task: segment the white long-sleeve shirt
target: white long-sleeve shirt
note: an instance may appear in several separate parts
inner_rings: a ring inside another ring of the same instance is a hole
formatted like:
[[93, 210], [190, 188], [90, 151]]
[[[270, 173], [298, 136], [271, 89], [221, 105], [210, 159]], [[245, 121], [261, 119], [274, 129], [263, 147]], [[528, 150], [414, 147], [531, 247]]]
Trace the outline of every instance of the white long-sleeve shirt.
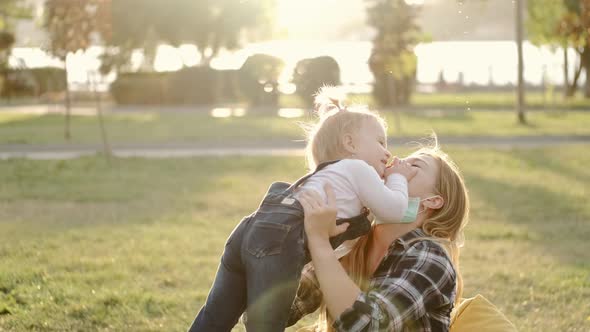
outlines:
[[[324, 188], [325, 183], [330, 183], [333, 187], [336, 200], [337, 218], [349, 218], [361, 214], [363, 206], [369, 208], [377, 220], [383, 223], [399, 222], [402, 218], [408, 205], [408, 187], [406, 178], [399, 174], [390, 174], [384, 182], [375, 169], [363, 160], [355, 159], [345, 159], [327, 166], [308, 179], [295, 194], [295, 199], [299, 190], [306, 189], [316, 190], [326, 201], [327, 199]], [[349, 252], [355, 240], [345, 242], [337, 251], [337, 255], [341, 257]]]

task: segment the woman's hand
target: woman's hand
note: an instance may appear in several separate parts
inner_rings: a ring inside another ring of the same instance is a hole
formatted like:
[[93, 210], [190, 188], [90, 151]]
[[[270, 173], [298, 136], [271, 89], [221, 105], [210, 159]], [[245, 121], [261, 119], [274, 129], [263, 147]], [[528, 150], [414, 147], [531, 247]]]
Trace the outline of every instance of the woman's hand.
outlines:
[[329, 236], [341, 233], [349, 226], [347, 222], [336, 227], [336, 217], [337, 213], [335, 195], [330, 185], [326, 184], [324, 188], [327, 195], [327, 204], [316, 191], [310, 190], [302, 192], [298, 198], [304, 209], [305, 215], [304, 221], [305, 229], [308, 239], [308, 246], [317, 277], [328, 312], [333, 317], [339, 317], [346, 309], [351, 308], [361, 292], [359, 288], [350, 278], [338, 260], [329, 242]]
[[309, 239], [315, 238], [328, 240], [331, 237], [343, 233], [348, 227], [350, 223], [344, 223], [340, 225], [336, 225], [336, 217], [337, 213], [335, 196], [332, 188], [330, 184], [326, 184], [324, 187], [327, 197], [327, 204], [315, 190], [305, 190], [301, 192], [298, 198], [304, 210], [304, 224], [306, 233]]

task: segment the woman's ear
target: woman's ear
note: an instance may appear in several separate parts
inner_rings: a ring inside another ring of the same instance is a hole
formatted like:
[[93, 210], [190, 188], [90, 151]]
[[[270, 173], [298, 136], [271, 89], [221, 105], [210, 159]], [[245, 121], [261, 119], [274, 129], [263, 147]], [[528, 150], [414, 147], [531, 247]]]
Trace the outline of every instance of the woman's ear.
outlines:
[[342, 138], [342, 143], [346, 151], [351, 155], [356, 153], [356, 148], [354, 136], [351, 134], [345, 134]]
[[423, 201], [422, 205], [426, 208], [427, 208], [435, 210], [442, 208], [444, 204], [444, 200], [440, 195], [436, 195], [429, 198]]

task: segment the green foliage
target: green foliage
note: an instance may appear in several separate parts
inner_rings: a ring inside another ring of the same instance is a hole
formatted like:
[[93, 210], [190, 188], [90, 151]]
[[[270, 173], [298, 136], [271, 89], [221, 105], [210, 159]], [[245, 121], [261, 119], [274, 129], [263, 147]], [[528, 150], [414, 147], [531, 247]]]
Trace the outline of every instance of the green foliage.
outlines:
[[31, 96], [38, 97], [48, 92], [55, 92], [64, 91], [66, 86], [66, 74], [64, 69], [52, 67], [46, 67], [42, 68], [12, 69], [6, 71], [6, 76], [1, 92], [2, 97], [14, 97]]
[[2, 51], [8, 49], [14, 44], [15, 40], [15, 38], [13, 34], [9, 32], [4, 31], [0, 31], [0, 51]]
[[14, 29], [14, 23], [16, 19], [31, 19], [31, 10], [30, 5], [25, 2], [21, 0], [2, 0], [0, 3], [0, 31], [8, 31]]
[[279, 97], [278, 84], [278, 80], [284, 66], [284, 61], [279, 58], [264, 54], [256, 54], [249, 57], [239, 70], [240, 92], [244, 94], [248, 101], [253, 105], [270, 105], [277, 106]]
[[148, 104], [152, 105], [165, 104], [201, 104], [210, 105], [217, 102], [236, 102], [238, 97], [237, 71], [231, 70], [215, 70], [206, 66], [183, 68], [179, 71], [158, 73], [154, 72], [124, 73], [119, 74], [117, 80], [111, 84], [111, 92], [115, 101], [120, 104]]
[[30, 13], [30, 9], [28, 5], [19, 0], [4, 0], [0, 2], [0, 71], [1, 80], [0, 84], [4, 87], [6, 84], [6, 69], [8, 66], [8, 61], [10, 57], [12, 47], [15, 42], [15, 37], [13, 31], [15, 19], [28, 19], [31, 17]]
[[237, 97], [237, 88], [236, 79], [237, 71], [233, 70], [216, 70], [206, 66], [197, 66], [183, 69], [177, 72], [170, 73], [169, 103], [178, 104], [203, 104], [210, 105], [215, 103], [228, 102], [235, 102]]
[[314, 101], [315, 95], [321, 87], [326, 85], [335, 86], [341, 84], [340, 75], [340, 69], [338, 64], [334, 58], [327, 56], [320, 56], [320, 57], [305, 59], [299, 61], [296, 65], [293, 74], [292, 81], [296, 86], [296, 94], [300, 96], [303, 99], [307, 106], [312, 106]]
[[104, 38], [108, 38], [110, 31], [110, 23], [108, 20], [108, 13], [110, 10], [110, 0], [80, 0], [76, 1], [64, 0], [46, 0], [45, 5], [45, 18], [44, 25], [49, 35], [50, 43], [48, 48], [49, 52], [64, 61], [68, 54], [86, 50], [93, 43], [93, 35], [97, 33]]
[[528, 19], [526, 23], [526, 27], [528, 35], [531, 41], [537, 45], [564, 45], [566, 42], [565, 38], [559, 34], [559, 26], [565, 13], [565, 9], [563, 1], [547, 0], [528, 0], [527, 3], [528, 15]]
[[142, 49], [149, 55], [153, 55], [158, 43], [167, 43], [175, 46], [185, 43], [195, 44], [201, 56], [201, 64], [208, 64], [218, 53], [220, 49], [233, 49], [238, 48], [246, 32], [250, 32], [249, 37], [256, 37], [256, 32], [269, 31], [272, 23], [271, 13], [274, 7], [275, 0], [252, 0], [248, 1], [232, 0], [118, 0], [113, 2], [113, 12], [112, 17], [113, 37], [109, 44], [116, 47], [111, 50], [111, 56], [118, 56], [128, 60], [129, 50]]
[[416, 21], [417, 11], [415, 7], [407, 4], [404, 0], [366, 0], [367, 4], [368, 18], [368, 24], [376, 29], [376, 35], [373, 40], [373, 49], [369, 61], [370, 68], [375, 78], [373, 94], [380, 105], [385, 106], [405, 105], [409, 103], [410, 97], [414, 89], [417, 64], [417, 58], [414, 52], [414, 47], [422, 38], [420, 29], [415, 22]]
[[119, 73], [117, 79], [111, 84], [110, 88], [113, 99], [119, 104], [161, 104], [165, 103], [165, 94], [168, 88], [170, 73], [161, 73], [151, 72], [149, 73]]
[[176, 72], [158, 73], [152, 72], [130, 73], [121, 73], [111, 87], [112, 96], [118, 104], [179, 104], [210, 105], [216, 103], [227, 103], [246, 102], [252, 105], [278, 105], [279, 96], [277, 80], [284, 64], [281, 59], [266, 55], [259, 54], [249, 57], [240, 70], [216, 70], [206, 66], [186, 67]]

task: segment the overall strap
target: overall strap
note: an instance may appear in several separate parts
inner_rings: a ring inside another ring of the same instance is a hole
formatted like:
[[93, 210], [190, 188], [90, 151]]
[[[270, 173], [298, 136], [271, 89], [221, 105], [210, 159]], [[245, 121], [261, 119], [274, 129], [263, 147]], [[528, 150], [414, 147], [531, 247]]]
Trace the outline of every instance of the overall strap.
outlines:
[[335, 163], [341, 160], [332, 160], [334, 161], [330, 161], [319, 164], [314, 171], [306, 175], [299, 179], [288, 188], [287, 191], [292, 191], [294, 190], [302, 184], [313, 175], [327, 166]]

